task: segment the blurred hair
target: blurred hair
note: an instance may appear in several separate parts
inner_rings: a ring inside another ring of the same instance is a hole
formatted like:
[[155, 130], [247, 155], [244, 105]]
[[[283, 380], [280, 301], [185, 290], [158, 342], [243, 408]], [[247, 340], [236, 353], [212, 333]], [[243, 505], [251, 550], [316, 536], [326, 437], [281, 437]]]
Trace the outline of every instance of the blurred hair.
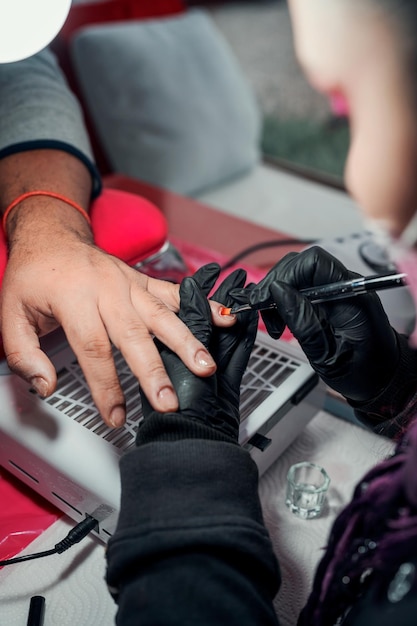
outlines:
[[363, 6], [366, 4], [373, 7], [382, 13], [388, 18], [389, 22], [394, 28], [394, 33], [397, 38], [400, 50], [404, 57], [405, 68], [410, 80], [409, 85], [416, 109], [417, 107], [417, 82], [415, 78], [417, 75], [417, 0], [356, 0]]

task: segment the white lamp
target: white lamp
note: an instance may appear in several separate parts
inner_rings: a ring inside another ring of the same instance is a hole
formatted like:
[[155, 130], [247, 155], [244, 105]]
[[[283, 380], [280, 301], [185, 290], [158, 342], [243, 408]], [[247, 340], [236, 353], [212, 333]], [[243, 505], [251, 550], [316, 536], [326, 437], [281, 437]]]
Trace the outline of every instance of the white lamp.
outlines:
[[55, 37], [61, 29], [68, 15], [71, 5], [71, 0], [0, 0], [0, 63], [5, 63], [18, 61], [28, 57], [38, 52], [49, 44]]

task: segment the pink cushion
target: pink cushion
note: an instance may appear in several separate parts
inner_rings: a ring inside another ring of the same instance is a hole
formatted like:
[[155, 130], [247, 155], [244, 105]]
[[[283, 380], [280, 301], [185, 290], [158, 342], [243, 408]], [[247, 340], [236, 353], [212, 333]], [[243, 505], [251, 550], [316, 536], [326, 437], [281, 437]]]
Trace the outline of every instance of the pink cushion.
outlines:
[[160, 210], [149, 201], [137, 195], [124, 191], [112, 189], [104, 189], [102, 193], [92, 204], [90, 213], [95, 241], [100, 248], [130, 264], [133, 265], [158, 251], [166, 241], [168, 233], [166, 219]]

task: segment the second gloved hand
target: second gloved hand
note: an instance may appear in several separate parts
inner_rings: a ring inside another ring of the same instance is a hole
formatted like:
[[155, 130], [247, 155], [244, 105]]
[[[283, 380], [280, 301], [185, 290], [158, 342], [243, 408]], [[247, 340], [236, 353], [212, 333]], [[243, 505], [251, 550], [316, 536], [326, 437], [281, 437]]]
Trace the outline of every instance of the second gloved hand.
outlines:
[[[250, 303], [260, 300], [274, 302], [278, 309], [262, 311], [262, 316], [269, 334], [276, 338], [280, 337], [285, 327], [289, 327], [315, 370], [326, 384], [355, 403], [366, 402], [376, 397], [390, 381], [395, 371], [399, 357], [396, 333], [391, 327], [379, 298], [375, 292], [342, 300], [314, 305], [298, 292], [301, 289], [353, 278], [359, 275], [348, 270], [334, 257], [319, 247], [312, 247], [300, 253], [290, 253], [280, 261], [256, 287], [247, 292]], [[239, 302], [243, 299], [240, 293]]]
[[[139, 428], [137, 440], [138, 445], [151, 441], [174, 440], [181, 438], [191, 438], [214, 439], [236, 443], [238, 439], [240, 419], [239, 406], [241, 380], [249, 359], [257, 331], [257, 313], [249, 312], [239, 318], [234, 326], [227, 328], [216, 327], [212, 324], [210, 307], [207, 298], [219, 274], [220, 268], [214, 264], [209, 264], [198, 271], [193, 278], [184, 279], [180, 287], [180, 317], [190, 330], [209, 350], [218, 366], [215, 375], [203, 378], [196, 376], [188, 369], [177, 355], [158, 341], [157, 344], [165, 367], [176, 391], [179, 401], [179, 411], [175, 413], [159, 413], [151, 407], [145, 396], [141, 392], [144, 417], [143, 425]], [[230, 289], [243, 287], [247, 275], [243, 270], [238, 270], [227, 277], [211, 298], [227, 306], [233, 304], [229, 294]]]

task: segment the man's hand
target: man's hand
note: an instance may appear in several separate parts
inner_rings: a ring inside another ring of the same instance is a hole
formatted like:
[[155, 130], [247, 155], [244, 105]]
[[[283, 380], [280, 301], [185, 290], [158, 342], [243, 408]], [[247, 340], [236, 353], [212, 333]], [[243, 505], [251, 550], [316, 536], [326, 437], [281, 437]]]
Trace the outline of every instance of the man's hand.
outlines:
[[[154, 408], [162, 412], [178, 410], [177, 396], [153, 341], [153, 336], [157, 337], [182, 359], [189, 369], [198, 376], [210, 376], [217, 368], [205, 345], [196, 339], [176, 314], [179, 308], [179, 286], [147, 277], [96, 247], [89, 226], [83, 216], [65, 203], [46, 197], [35, 197], [26, 200], [12, 211], [7, 221], [9, 250], [9, 259], [2, 285], [1, 312], [1, 332], [8, 365], [14, 372], [31, 383], [41, 396], [48, 396], [56, 388], [56, 373], [52, 364], [40, 347], [39, 337], [61, 325], [84, 373], [97, 407], [107, 425], [121, 426], [125, 418], [125, 402], [116, 371], [111, 349], [112, 344], [120, 350]], [[70, 155], [56, 151], [41, 150], [11, 156], [0, 162], [0, 196], [5, 206], [26, 189], [54, 189], [71, 198], [84, 207], [89, 207], [91, 177], [82, 163]], [[217, 324], [231, 326], [235, 321], [219, 315], [219, 306], [212, 303], [212, 310]]]

